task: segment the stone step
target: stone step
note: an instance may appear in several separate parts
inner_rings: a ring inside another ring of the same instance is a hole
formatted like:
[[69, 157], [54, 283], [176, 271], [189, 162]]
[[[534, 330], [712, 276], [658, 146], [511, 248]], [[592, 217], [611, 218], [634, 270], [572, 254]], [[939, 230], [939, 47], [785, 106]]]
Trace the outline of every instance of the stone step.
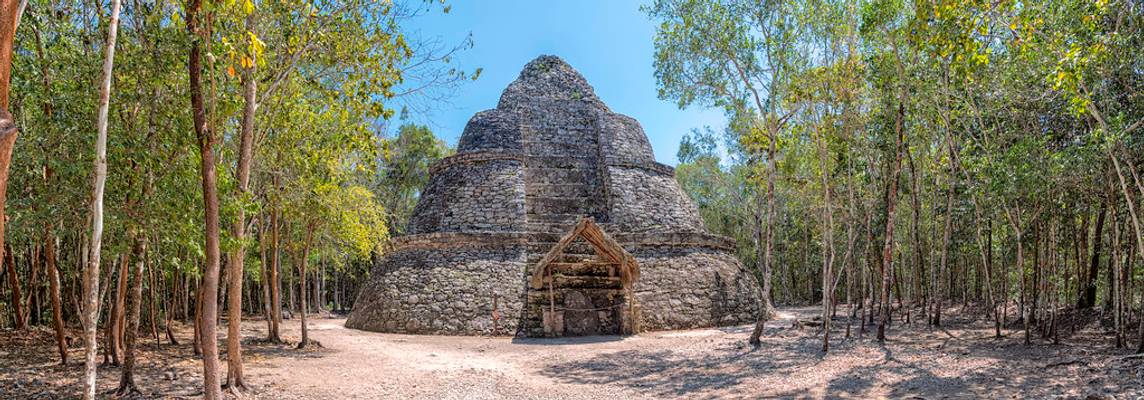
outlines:
[[584, 197], [544, 197], [537, 196], [533, 197], [526, 197], [525, 202], [526, 212], [533, 214], [586, 214], [604, 208], [603, 200]]
[[529, 232], [534, 232], [538, 235], [554, 234], [557, 238], [550, 240], [547, 239], [548, 236], [539, 236], [545, 239], [537, 241], [550, 241], [554, 242], [559, 240], [562, 235], [572, 230], [576, 224], [558, 223], [534, 222], [525, 222], [525, 229]]
[[564, 155], [526, 154], [524, 165], [529, 168], [596, 168], [599, 162], [594, 152], [582, 153], [582, 155]]
[[590, 155], [597, 152], [597, 145], [594, 136], [577, 137], [581, 132], [569, 132], [562, 130], [537, 130], [526, 136], [530, 139], [525, 141], [523, 146], [526, 156], [547, 156]]
[[603, 210], [590, 210], [589, 212], [579, 213], [560, 214], [558, 213], [545, 213], [541, 214], [527, 213], [525, 222], [528, 223], [536, 222], [543, 223], [562, 223], [573, 227], [581, 218], [588, 217], [599, 216], [603, 214]]
[[580, 197], [599, 196], [602, 190], [586, 183], [566, 182], [568, 183], [541, 183], [525, 185], [525, 190], [526, 198], [531, 196], [536, 197]]
[[597, 187], [602, 184], [598, 170], [586, 168], [524, 168], [524, 177], [526, 184], [566, 184], [577, 183]]

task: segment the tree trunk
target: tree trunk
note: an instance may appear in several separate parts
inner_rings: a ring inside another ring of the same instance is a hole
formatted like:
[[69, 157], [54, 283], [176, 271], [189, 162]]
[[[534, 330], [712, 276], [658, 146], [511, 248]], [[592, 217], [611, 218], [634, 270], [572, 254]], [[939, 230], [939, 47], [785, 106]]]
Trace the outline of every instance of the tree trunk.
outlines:
[[772, 299], [772, 283], [771, 279], [772, 271], [772, 257], [774, 226], [775, 203], [774, 188], [777, 171], [776, 158], [778, 129], [770, 129], [770, 135], [768, 149], [768, 155], [769, 171], [767, 179], [766, 203], [766, 227], [764, 235], [764, 250], [762, 260], [762, 296], [758, 319], [749, 340], [750, 344], [757, 346], [761, 344], [761, 336], [765, 326], [765, 322], [773, 316], [774, 310]]
[[906, 146], [905, 150], [907, 161], [910, 171], [911, 191], [910, 195], [912, 208], [911, 212], [912, 216], [911, 221], [911, 235], [913, 243], [913, 251], [914, 255], [912, 273], [912, 290], [910, 306], [907, 309], [907, 322], [909, 322], [910, 311], [918, 305], [919, 296], [922, 300], [923, 319], [926, 308], [925, 296], [922, 290], [921, 284], [923, 273], [922, 269], [925, 262], [924, 256], [922, 252], [920, 220], [920, 214], [921, 206], [919, 198], [920, 185], [917, 168], [911, 151]]
[[258, 238], [261, 270], [260, 274], [261, 278], [261, 297], [263, 312], [266, 322], [268, 335], [273, 329], [273, 320], [271, 303], [270, 299], [271, 295], [270, 282], [270, 271], [269, 262], [267, 254], [267, 240], [265, 218], [263, 213], [260, 213], [258, 220]]
[[[133, 248], [134, 268], [131, 269], [130, 295], [127, 300], [126, 309], [126, 329], [124, 337], [124, 357], [119, 386], [116, 392], [116, 396], [126, 396], [140, 393], [134, 381], [135, 353], [137, 346], [138, 328], [140, 320], [143, 282], [143, 276], [145, 261], [144, 255], [147, 247], [147, 235], [139, 235], [136, 231]], [[122, 272], [125, 277], [129, 273], [126, 264]]]
[[4, 263], [6, 266], [9, 283], [11, 290], [11, 295], [14, 313], [13, 312], [15, 330], [22, 330], [26, 328], [26, 321], [24, 312], [22, 306], [22, 299], [21, 288], [18, 275], [16, 268], [13, 251], [10, 245], [6, 244], [4, 248]]
[[824, 227], [823, 231], [824, 245], [822, 251], [822, 300], [823, 308], [822, 312], [823, 332], [823, 340], [822, 349], [824, 353], [829, 351], [829, 344], [831, 324], [831, 319], [833, 315], [834, 291], [833, 263], [835, 256], [835, 251], [833, 237], [833, 215], [831, 189], [829, 179], [830, 171], [828, 165], [828, 158], [825, 140], [820, 135], [816, 141], [818, 145], [818, 151], [821, 174], [821, 181], [823, 185], [823, 199], [824, 203], [823, 216]]
[[188, 33], [192, 36], [188, 58], [189, 88], [194, 129], [199, 144], [200, 166], [204, 209], [205, 257], [203, 267], [202, 284], [200, 333], [203, 353], [204, 389], [204, 399], [213, 400], [221, 398], [221, 393], [218, 375], [219, 365], [216, 331], [218, 316], [218, 299], [220, 266], [219, 207], [214, 149], [215, 145], [215, 133], [207, 125], [203, 100], [201, 76], [203, 67], [201, 59], [204, 42], [210, 39], [199, 27], [199, 14], [201, 10], [201, 0], [189, 0], [186, 4], [186, 24]]
[[1081, 286], [1082, 291], [1077, 306], [1080, 308], [1090, 308], [1096, 305], [1097, 285], [1097, 278], [1099, 271], [1100, 257], [1102, 249], [1102, 233], [1107, 211], [1107, 201], [1102, 201], [1100, 207], [1095, 227], [1095, 233], [1093, 239], [1093, 251], [1091, 257], [1090, 267]]
[[[280, 254], [280, 238], [279, 211], [272, 205], [270, 220], [270, 231], [271, 237], [270, 242], [272, 246], [270, 254], [270, 284], [271, 329], [268, 334], [269, 340], [273, 343], [282, 343], [279, 330], [281, 323], [282, 315], [281, 304], [281, 282], [279, 274]], [[275, 184], [277, 184], [277, 178], [275, 178]]]
[[196, 356], [201, 356], [203, 351], [202, 320], [202, 312], [203, 294], [201, 284], [196, 286], [195, 291], [195, 299], [194, 306], [195, 308], [193, 324], [193, 344], [192, 342], [193, 354]]
[[300, 350], [311, 344], [308, 336], [307, 317], [307, 305], [306, 274], [309, 252], [314, 229], [314, 222], [307, 225], [307, 229], [306, 236], [301, 256], [298, 261], [299, 265], [300, 297], [301, 339], [297, 346]]
[[947, 193], [944, 225], [943, 229], [942, 246], [940, 253], [940, 260], [938, 278], [936, 285], [937, 289], [933, 295], [934, 307], [932, 322], [934, 326], [941, 326], [941, 317], [943, 305], [943, 296], [946, 296], [942, 291], [943, 286], [941, 282], [947, 270], [949, 249], [951, 238], [953, 215], [953, 197], [955, 189], [952, 172], [951, 175], [950, 186]]
[[45, 263], [48, 271], [51, 296], [51, 301], [53, 316], [53, 324], [55, 328], [57, 347], [60, 354], [61, 361], [61, 365], [67, 365], [67, 345], [65, 337], [65, 327], [62, 312], [59, 275], [56, 262], [55, 240], [50, 223], [45, 230]]
[[[244, 208], [239, 207], [231, 228], [232, 234], [238, 244], [231, 254], [227, 272], [229, 290], [228, 303], [228, 365], [226, 386], [235, 392], [245, 389], [241, 352], [241, 320], [245, 249], [244, 245], [246, 217]], [[249, 179], [253, 153], [254, 120], [256, 108], [256, 82], [254, 76], [255, 54], [250, 54], [251, 60], [249, 68], [244, 68], [242, 75], [244, 106], [241, 124], [241, 135], [236, 175], [238, 185], [239, 197], [245, 199], [249, 194]], [[253, 34], [254, 24], [254, 14], [246, 15], [246, 29]]]
[[895, 118], [895, 152], [894, 161], [887, 182], [887, 209], [882, 262], [883, 267], [882, 278], [881, 300], [883, 307], [878, 328], [877, 338], [880, 343], [885, 342], [885, 331], [891, 309], [889, 296], [890, 286], [890, 276], [893, 266], [893, 251], [895, 211], [897, 202], [898, 182], [902, 167], [905, 129], [905, 105], [907, 93], [904, 81], [904, 69], [896, 40], [893, 40], [894, 51], [897, 56], [897, 73], [899, 80], [899, 92], [898, 105]]
[[[157, 281], [155, 274], [155, 268], [153, 265], [148, 268], [149, 288], [149, 297], [148, 301], [149, 307], [149, 316], [152, 335], [155, 341], [155, 348], [158, 349], [160, 343], [160, 339], [158, 331], [158, 309], [156, 303], [162, 298], [156, 294]], [[148, 257], [148, 264], [150, 264], [150, 257]]]
[[93, 185], [90, 209], [92, 233], [90, 240], [87, 267], [84, 272], [84, 309], [82, 313], [85, 339], [85, 365], [83, 398], [87, 400], [94, 399], [96, 395], [96, 325], [99, 318], [99, 290], [98, 286], [101, 244], [103, 229], [103, 201], [107, 170], [106, 150], [108, 117], [115, 44], [121, 4], [120, 0], [112, 0], [112, 8], [108, 28], [98, 113], [96, 148], [94, 162]]
[[895, 158], [887, 184], [887, 214], [885, 228], [885, 235], [882, 256], [882, 275], [881, 298], [882, 310], [878, 327], [877, 338], [879, 342], [885, 342], [885, 330], [890, 310], [890, 301], [889, 297], [890, 287], [890, 276], [893, 265], [893, 240], [896, 202], [897, 204], [898, 179], [901, 170], [904, 135], [904, 126], [905, 109], [904, 98], [899, 101], [896, 123], [896, 143]]
[[25, 315], [25, 326], [30, 325], [35, 326], [40, 324], [39, 317], [41, 312], [38, 299], [39, 295], [39, 268], [40, 270], [39, 260], [40, 256], [39, 251], [39, 246], [34, 244], [30, 246], [28, 265], [29, 263], [30, 276], [28, 288], [26, 312]]
[[119, 262], [118, 275], [118, 281], [114, 301], [113, 299], [112, 313], [109, 317], [109, 326], [108, 335], [110, 346], [108, 350], [111, 353], [112, 361], [111, 365], [117, 366], [121, 365], [123, 350], [123, 342], [125, 327], [126, 294], [129, 275], [130, 261], [129, 254], [123, 253]]

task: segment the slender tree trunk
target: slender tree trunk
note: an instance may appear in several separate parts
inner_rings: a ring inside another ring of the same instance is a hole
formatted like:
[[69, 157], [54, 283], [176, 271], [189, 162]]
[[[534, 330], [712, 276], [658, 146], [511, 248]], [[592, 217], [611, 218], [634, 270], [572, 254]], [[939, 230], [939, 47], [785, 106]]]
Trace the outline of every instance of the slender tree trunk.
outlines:
[[[270, 219], [270, 231], [271, 237], [270, 242], [272, 246], [270, 254], [270, 281], [269, 283], [271, 291], [270, 295], [271, 305], [271, 329], [269, 333], [269, 340], [273, 343], [282, 343], [279, 330], [281, 323], [282, 315], [281, 304], [281, 280], [279, 275], [280, 253], [280, 233], [279, 212], [276, 206], [272, 204]], [[275, 184], [277, 184], [277, 178], [275, 178]]]
[[297, 347], [301, 349], [309, 345], [310, 341], [308, 336], [307, 317], [306, 271], [307, 267], [309, 253], [314, 227], [312, 222], [307, 227], [306, 236], [301, 256], [298, 262], [299, 268], [300, 296], [301, 334], [301, 339]]
[[16, 330], [22, 330], [26, 328], [26, 323], [25, 314], [22, 307], [23, 299], [13, 251], [10, 244], [6, 244], [4, 248], [5, 249], [4, 262], [6, 266], [9, 283], [11, 290], [11, 294], [13, 310], [14, 324]]
[[[147, 247], [147, 236], [136, 233], [131, 236], [135, 236], [133, 248], [134, 267], [131, 271], [130, 295], [127, 300], [126, 309], [126, 331], [124, 337], [124, 359], [119, 386], [116, 392], [116, 396], [125, 396], [140, 393], [134, 380], [135, 352], [137, 345], [138, 329], [140, 320], [143, 282], [143, 276], [145, 261], [144, 255]], [[122, 273], [126, 276], [128, 272], [126, 264]]]
[[125, 326], [125, 321], [126, 297], [129, 274], [130, 263], [130, 255], [127, 253], [122, 253], [118, 271], [118, 281], [114, 299], [110, 301], [114, 302], [112, 315], [109, 315], [109, 331], [108, 335], [111, 344], [109, 349], [112, 357], [112, 365], [118, 366], [121, 365], [123, 350], [123, 342]]
[[49, 223], [45, 229], [45, 262], [49, 276], [49, 280], [51, 295], [51, 301], [53, 316], [53, 322], [55, 329], [57, 345], [61, 360], [61, 365], [67, 365], [67, 345], [65, 337], [65, 326], [62, 311], [60, 281], [56, 261], [55, 238], [52, 232], [52, 227]]
[[[879, 343], [885, 342], [885, 331], [891, 309], [889, 296], [890, 286], [890, 276], [893, 266], [893, 253], [895, 214], [898, 193], [898, 182], [902, 167], [902, 161], [904, 149], [905, 123], [905, 112], [907, 92], [904, 81], [904, 69], [900, 54], [897, 54], [897, 73], [899, 80], [899, 94], [898, 105], [895, 118], [895, 134], [896, 140], [894, 161], [887, 182], [887, 208], [882, 265], [883, 265], [881, 299], [884, 308], [881, 313], [877, 336]], [[899, 51], [896, 39], [893, 43], [895, 55]]]
[[216, 331], [218, 318], [218, 304], [220, 257], [219, 230], [220, 229], [215, 156], [215, 133], [207, 125], [203, 99], [201, 78], [202, 70], [202, 48], [209, 37], [202, 29], [209, 30], [209, 26], [199, 27], [199, 20], [201, 9], [201, 0], [189, 0], [186, 4], [186, 28], [192, 39], [188, 59], [190, 99], [195, 133], [199, 144], [200, 168], [203, 194], [205, 245], [200, 305], [201, 309], [200, 336], [203, 355], [204, 387], [204, 399], [213, 400], [221, 398], [221, 394], [218, 374], [219, 366]]
[[39, 285], [39, 271], [40, 267], [39, 262], [40, 257], [39, 250], [39, 246], [32, 244], [30, 247], [28, 261], [31, 277], [29, 281], [28, 289], [26, 310], [28, 311], [25, 315], [25, 325], [39, 325], [40, 306], [38, 300]]
[[882, 274], [881, 301], [883, 309], [880, 315], [877, 337], [880, 343], [885, 341], [885, 330], [890, 311], [890, 276], [893, 265], [893, 247], [895, 212], [897, 200], [898, 180], [901, 169], [904, 137], [904, 122], [905, 106], [903, 97], [899, 103], [896, 124], [896, 141], [895, 160], [888, 178], [887, 203], [887, 215], [885, 227], [885, 235], [882, 256]]
[[203, 293], [201, 283], [195, 287], [195, 299], [194, 306], [195, 308], [193, 324], [193, 329], [194, 329], [192, 346], [194, 355], [199, 356], [203, 354], [202, 316]]
[[940, 253], [940, 260], [938, 277], [938, 281], [935, 286], [936, 290], [933, 296], [935, 307], [932, 322], [933, 326], [941, 326], [941, 316], [943, 305], [943, 301], [945, 294], [941, 292], [943, 286], [941, 282], [942, 278], [948, 269], [947, 265], [948, 255], [951, 238], [953, 217], [953, 199], [955, 187], [952, 178], [947, 192], [944, 227], [943, 229], [942, 246]]
[[1024, 254], [1023, 239], [1024, 230], [1021, 221], [1020, 215], [1021, 211], [1020, 207], [1014, 207], [1014, 211], [1010, 212], [1010, 208], [1006, 207], [1005, 212], [1014, 230], [1016, 237], [1016, 246], [1017, 250], [1016, 259], [1016, 268], [1021, 277], [1021, 302], [1020, 306], [1022, 322], [1023, 323], [1025, 332], [1024, 343], [1027, 345], [1031, 344], [1030, 336], [1029, 315], [1029, 307], [1025, 306], [1026, 296], [1026, 285], [1027, 277], [1024, 264]]
[[823, 232], [824, 244], [822, 251], [823, 262], [822, 269], [823, 308], [822, 312], [823, 330], [823, 339], [822, 352], [828, 352], [834, 300], [833, 294], [834, 290], [833, 263], [835, 256], [835, 251], [833, 237], [833, 215], [831, 189], [829, 181], [829, 172], [827, 152], [825, 140], [819, 136], [817, 140], [821, 175], [821, 181], [823, 185], [823, 199], [824, 203], [823, 216], [824, 228]]
[[90, 240], [87, 267], [84, 272], [84, 309], [82, 316], [85, 333], [85, 352], [84, 399], [94, 399], [96, 394], [96, 325], [99, 319], [99, 289], [98, 285], [101, 247], [103, 228], [103, 200], [107, 171], [106, 150], [108, 117], [115, 44], [121, 4], [120, 0], [113, 0], [106, 43], [98, 113], [96, 147], [94, 162], [93, 185], [90, 209], [92, 233]]
[[771, 129], [768, 148], [768, 155], [769, 171], [767, 179], [766, 206], [766, 222], [764, 252], [762, 260], [762, 296], [758, 321], [749, 339], [750, 344], [757, 346], [761, 344], [761, 336], [764, 330], [765, 322], [773, 316], [774, 310], [772, 299], [772, 256], [774, 227], [775, 201], [774, 190], [777, 167], [775, 157], [777, 153], [777, 129]]
[[160, 337], [158, 331], [158, 307], [156, 303], [163, 298], [157, 294], [157, 282], [154, 265], [150, 261], [150, 257], [148, 257], [148, 263], [150, 266], [148, 267], [149, 287], [149, 316], [152, 335], [155, 341], [155, 348], [158, 349], [160, 342]]
[[[241, 352], [241, 314], [245, 248], [244, 244], [246, 219], [244, 209], [240, 207], [231, 227], [232, 235], [239, 244], [229, 257], [227, 272], [229, 290], [228, 303], [228, 337], [227, 344], [228, 354], [227, 387], [236, 392], [245, 389]], [[241, 125], [241, 133], [238, 164], [236, 174], [240, 198], [246, 198], [249, 194], [249, 179], [253, 153], [253, 136], [256, 107], [254, 70], [255, 66], [254, 54], [250, 54], [251, 60], [249, 68], [244, 68], [242, 73], [244, 106]], [[254, 24], [254, 14], [248, 14], [245, 21], [247, 30], [253, 34]]]
[[266, 321], [268, 334], [273, 331], [273, 321], [271, 301], [270, 269], [267, 251], [267, 244], [268, 238], [266, 234], [265, 213], [260, 213], [258, 220], [258, 238], [260, 258], [262, 291], [261, 295], [263, 312]]
[[1081, 286], [1082, 290], [1078, 304], [1078, 308], [1090, 308], [1096, 305], [1097, 283], [1097, 278], [1099, 271], [1100, 257], [1102, 249], [1102, 233], [1107, 211], [1107, 201], [1102, 201], [1100, 207], [1095, 227], [1095, 233], [1093, 239], [1093, 251], [1089, 270]]
[[905, 151], [907, 161], [910, 171], [911, 191], [910, 195], [912, 208], [911, 213], [912, 217], [911, 222], [911, 236], [913, 240], [913, 251], [914, 255], [912, 273], [912, 292], [910, 305], [907, 309], [907, 322], [909, 322], [910, 311], [918, 305], [919, 296], [923, 301], [923, 318], [925, 318], [925, 297], [921, 287], [921, 278], [923, 275], [922, 267], [925, 263], [922, 251], [920, 220], [920, 214], [921, 206], [919, 198], [920, 185], [917, 168], [911, 151], [906, 146]]
[[855, 224], [856, 220], [855, 213], [857, 206], [854, 193], [854, 187], [852, 157], [847, 157], [847, 188], [849, 204], [847, 208], [847, 247], [844, 258], [844, 264], [847, 281], [846, 301], [848, 306], [845, 336], [848, 339], [851, 335], [851, 330], [852, 320], [855, 315], [855, 310], [853, 302], [853, 288], [855, 283], [854, 274], [854, 261], [856, 257], [853, 252], [857, 236], [855, 232]]

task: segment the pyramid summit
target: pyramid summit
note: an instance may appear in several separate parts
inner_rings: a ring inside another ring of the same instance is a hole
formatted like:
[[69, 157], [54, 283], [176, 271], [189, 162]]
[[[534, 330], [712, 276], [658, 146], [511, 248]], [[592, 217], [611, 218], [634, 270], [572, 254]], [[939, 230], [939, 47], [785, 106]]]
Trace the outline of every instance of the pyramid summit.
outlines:
[[754, 277], [736, 260], [732, 240], [706, 232], [695, 207], [677, 185], [672, 168], [656, 162], [648, 139], [636, 120], [609, 110], [582, 75], [557, 56], [541, 56], [528, 63], [515, 81], [505, 89], [496, 108], [477, 113], [469, 121], [459, 141], [458, 152], [431, 165], [429, 181], [410, 220], [406, 236], [395, 238], [392, 249], [375, 267], [368, 283], [361, 289], [345, 326], [372, 331], [441, 334], [512, 334], [520, 336], [556, 336], [630, 333], [639, 331], [729, 325], [755, 321], [759, 296]]

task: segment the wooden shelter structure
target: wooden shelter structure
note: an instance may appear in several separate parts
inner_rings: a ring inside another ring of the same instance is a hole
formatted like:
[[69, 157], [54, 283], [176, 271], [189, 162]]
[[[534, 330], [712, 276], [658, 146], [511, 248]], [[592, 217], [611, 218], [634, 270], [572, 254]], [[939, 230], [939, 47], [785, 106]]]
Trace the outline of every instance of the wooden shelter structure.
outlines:
[[[573, 336], [603, 334], [633, 334], [639, 332], [639, 310], [633, 290], [634, 283], [639, 278], [640, 270], [638, 261], [590, 218], [583, 218], [553, 246], [533, 268], [530, 283], [531, 291], [542, 296], [547, 300], [542, 312], [544, 332], [548, 336]], [[582, 239], [594, 254], [585, 256], [583, 249], [571, 251], [578, 239]], [[556, 308], [558, 297], [562, 306]]]

